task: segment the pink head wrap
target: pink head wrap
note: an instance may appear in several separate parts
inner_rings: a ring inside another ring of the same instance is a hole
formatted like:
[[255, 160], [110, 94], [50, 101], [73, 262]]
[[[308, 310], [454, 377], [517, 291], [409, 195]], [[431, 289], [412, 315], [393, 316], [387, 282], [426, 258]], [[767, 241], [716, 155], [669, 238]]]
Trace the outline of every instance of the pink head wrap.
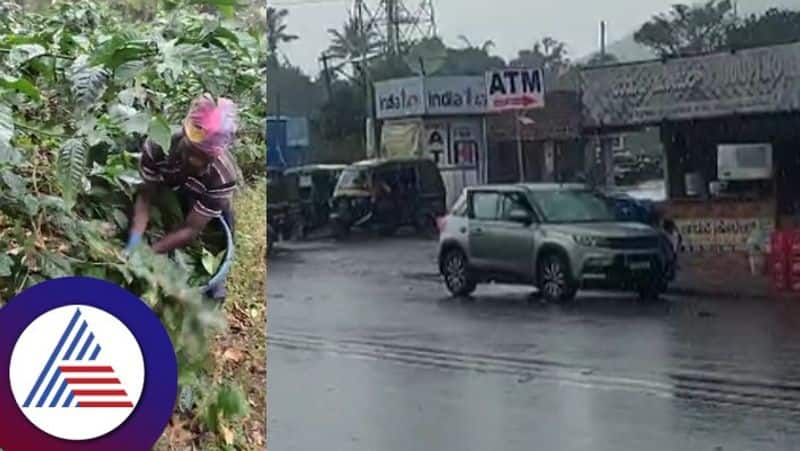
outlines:
[[220, 97], [216, 102], [210, 94], [205, 94], [193, 101], [183, 124], [185, 135], [193, 145], [210, 156], [215, 158], [219, 156], [233, 143], [237, 127], [237, 116], [236, 105], [229, 99]]

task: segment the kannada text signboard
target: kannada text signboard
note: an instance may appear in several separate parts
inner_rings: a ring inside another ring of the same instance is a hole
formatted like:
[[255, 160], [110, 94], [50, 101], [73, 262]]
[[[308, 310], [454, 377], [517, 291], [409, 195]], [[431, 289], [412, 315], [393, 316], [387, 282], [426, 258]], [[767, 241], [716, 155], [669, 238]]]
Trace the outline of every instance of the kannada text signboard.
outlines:
[[751, 217], [753, 218], [710, 218], [676, 219], [676, 224], [683, 239], [683, 251], [691, 253], [738, 252], [743, 252], [747, 250], [748, 241], [754, 230], [760, 226], [769, 234], [775, 227], [774, 221], [768, 218]]
[[800, 43], [700, 56], [587, 69], [581, 71], [580, 75], [583, 97], [585, 126], [591, 127], [656, 124], [664, 120], [682, 120], [718, 117], [727, 115], [800, 111]]
[[541, 69], [521, 68], [507, 68], [487, 72], [485, 78], [487, 102], [487, 108], [489, 112], [542, 108], [545, 104], [543, 75]]

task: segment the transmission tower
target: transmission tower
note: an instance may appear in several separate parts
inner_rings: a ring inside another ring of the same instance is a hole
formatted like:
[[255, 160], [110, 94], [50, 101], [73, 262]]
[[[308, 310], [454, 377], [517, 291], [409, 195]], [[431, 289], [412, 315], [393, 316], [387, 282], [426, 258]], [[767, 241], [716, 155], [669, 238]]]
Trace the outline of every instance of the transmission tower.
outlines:
[[354, 14], [360, 25], [360, 30], [363, 35], [373, 33], [381, 39], [385, 46], [385, 52], [389, 54], [398, 54], [403, 53], [405, 45], [416, 42], [422, 39], [435, 37], [437, 33], [433, 0], [421, 0], [417, 7], [412, 7], [404, 0], [354, 0]]

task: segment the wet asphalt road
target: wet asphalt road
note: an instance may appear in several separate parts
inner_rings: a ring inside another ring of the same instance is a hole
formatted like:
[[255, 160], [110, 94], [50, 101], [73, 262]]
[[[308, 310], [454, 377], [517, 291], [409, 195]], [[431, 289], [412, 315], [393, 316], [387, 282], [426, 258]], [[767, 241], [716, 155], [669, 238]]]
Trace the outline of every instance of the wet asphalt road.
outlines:
[[268, 288], [269, 307], [268, 450], [385, 451], [430, 450], [478, 451], [509, 450], [800, 450], [800, 305], [784, 302], [666, 297], [663, 303], [642, 304], [626, 294], [584, 294], [571, 306], [553, 306], [538, 301], [526, 287], [481, 287], [472, 301], [450, 299], [435, 274], [435, 242], [406, 238], [383, 239], [362, 237], [343, 244], [325, 240], [282, 246], [269, 259]]

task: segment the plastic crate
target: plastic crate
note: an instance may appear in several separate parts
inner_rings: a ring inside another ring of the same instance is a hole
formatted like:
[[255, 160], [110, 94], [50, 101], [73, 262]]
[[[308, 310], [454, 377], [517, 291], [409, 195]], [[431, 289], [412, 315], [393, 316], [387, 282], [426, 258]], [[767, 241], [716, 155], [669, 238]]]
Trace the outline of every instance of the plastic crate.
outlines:
[[784, 232], [784, 238], [783, 238], [786, 254], [791, 257], [800, 257], [800, 229], [792, 229]]
[[770, 254], [774, 256], [779, 255], [786, 255], [788, 246], [787, 239], [787, 233], [782, 230], [776, 230], [771, 234], [770, 241]]

